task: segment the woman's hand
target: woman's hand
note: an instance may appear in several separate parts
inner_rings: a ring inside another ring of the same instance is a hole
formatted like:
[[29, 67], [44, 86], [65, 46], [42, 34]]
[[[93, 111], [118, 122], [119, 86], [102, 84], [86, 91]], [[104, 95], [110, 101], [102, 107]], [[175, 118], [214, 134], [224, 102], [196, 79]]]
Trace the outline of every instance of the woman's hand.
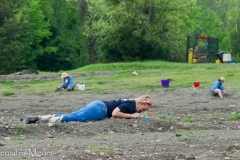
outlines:
[[132, 118], [139, 118], [140, 117], [140, 113], [135, 113], [131, 114], [132, 116]]

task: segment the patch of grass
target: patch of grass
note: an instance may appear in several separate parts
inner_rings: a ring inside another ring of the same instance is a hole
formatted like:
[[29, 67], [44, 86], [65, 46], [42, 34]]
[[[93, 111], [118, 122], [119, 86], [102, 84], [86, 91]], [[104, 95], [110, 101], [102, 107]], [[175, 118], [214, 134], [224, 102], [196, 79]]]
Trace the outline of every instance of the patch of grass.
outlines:
[[192, 118], [188, 116], [189, 117], [184, 117], [183, 120], [183, 122], [187, 122], [192, 123], [193, 122]]
[[97, 139], [102, 140], [104, 140], [104, 136], [102, 135]]
[[17, 120], [16, 116], [12, 116], [11, 118], [5, 119], [9, 122], [13, 122]]
[[2, 93], [3, 96], [10, 96], [15, 94], [15, 92], [8, 90], [4, 91]]
[[111, 131], [106, 134], [108, 135], [114, 135], [116, 133], [113, 131]]
[[53, 148], [53, 145], [49, 145], [47, 148], [50, 150], [54, 149]]
[[11, 85], [15, 84], [15, 82], [11, 80], [0, 80], [0, 83], [11, 86]]
[[106, 148], [95, 144], [91, 144], [89, 147], [89, 149], [93, 152], [99, 152], [97, 153], [102, 152], [107, 153], [111, 155], [115, 154], [115, 151], [111, 149]]
[[[215, 63], [197, 64], [179, 63], [159, 61], [145, 61], [143, 62], [130, 62], [118, 63], [98, 64], [94, 64], [86, 66], [73, 70], [65, 71], [70, 74], [82, 72], [82, 73], [86, 73], [86, 76], [77, 77], [73, 77], [75, 82], [86, 82], [86, 89], [84, 92], [111, 94], [113, 88], [117, 90], [143, 90], [150, 89], [154, 91], [158, 89], [165, 89], [166, 91], [170, 91], [175, 88], [182, 88], [191, 87], [194, 81], [200, 81], [200, 88], [209, 88], [215, 80], [217, 80], [220, 76], [224, 76], [227, 80], [224, 85], [234, 88], [240, 88], [240, 85], [236, 77], [240, 77], [240, 71], [239, 73], [240, 63], [233, 64], [226, 64], [216, 65]], [[50, 79], [30, 80], [11, 81], [13, 80], [4, 80], [0, 81], [0, 94], [8, 96], [19, 93], [30, 95], [36, 94], [36, 95], [54, 91], [58, 85], [63, 82], [61, 78], [54, 78]], [[160, 81], [162, 79], [171, 79], [169, 88], [162, 88]], [[138, 72], [138, 76], [134, 76], [130, 73], [134, 71]], [[50, 74], [52, 72], [40, 72], [39, 75]], [[74, 94], [80, 94], [82, 92], [74, 91]], [[65, 92], [57, 93], [58, 94], [70, 94]], [[239, 92], [239, 89], [235, 90]]]
[[177, 129], [177, 133], [185, 133], [189, 132], [189, 130], [181, 129], [179, 129], [178, 131]]
[[59, 142], [59, 146], [61, 147], [65, 146], [65, 143], [63, 142]]
[[24, 141], [25, 139], [26, 138], [18, 137], [12, 137], [12, 140], [17, 141]]
[[240, 113], [233, 113], [235, 114], [231, 114], [228, 116], [228, 120], [233, 121], [239, 119], [240, 119]]
[[194, 136], [188, 135], [184, 136], [179, 137], [179, 140], [182, 141], [189, 141], [193, 140]]
[[169, 121], [174, 120], [174, 116], [173, 113], [169, 113], [171, 114], [166, 114], [160, 117], [156, 117], [156, 120], [165, 120]]
[[22, 133], [26, 130], [26, 126], [19, 124], [15, 126], [17, 127], [15, 127], [16, 129], [17, 134], [18, 133]]

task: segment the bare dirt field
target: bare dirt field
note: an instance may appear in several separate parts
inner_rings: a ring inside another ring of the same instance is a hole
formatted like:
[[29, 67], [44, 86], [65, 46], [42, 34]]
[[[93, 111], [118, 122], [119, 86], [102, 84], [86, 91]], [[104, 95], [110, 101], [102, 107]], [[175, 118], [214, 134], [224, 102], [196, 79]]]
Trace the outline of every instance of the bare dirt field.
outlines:
[[[166, 160], [191, 160], [195, 159], [200, 160], [236, 160], [240, 159], [240, 120], [229, 121], [227, 115], [240, 112], [240, 108], [239, 104], [240, 94], [233, 91], [229, 88], [225, 88], [231, 92], [222, 99], [214, 97], [210, 94], [209, 89], [197, 88], [199, 89], [187, 88], [182, 89], [162, 88], [157, 89], [137, 92], [124, 90], [113, 91], [108, 94], [93, 94], [87, 91], [81, 91], [49, 93], [29, 96], [24, 94], [5, 97], [1, 97], [0, 102], [0, 160], [6, 160], [25, 159], [62, 160], [78, 159], [95, 160], [117, 159], [126, 160], [141, 160], [145, 159]], [[142, 117], [138, 119], [114, 119], [112, 118], [94, 122], [82, 123], [58, 123], [50, 127], [46, 124], [32, 124], [24, 125], [21, 120], [26, 116], [31, 115], [40, 115], [60, 113], [68, 113], [79, 109], [88, 103], [94, 100], [106, 100], [122, 98], [134, 98], [144, 94], [149, 94], [153, 102], [153, 106], [147, 114], [157, 116], [153, 121], [147, 121]]]

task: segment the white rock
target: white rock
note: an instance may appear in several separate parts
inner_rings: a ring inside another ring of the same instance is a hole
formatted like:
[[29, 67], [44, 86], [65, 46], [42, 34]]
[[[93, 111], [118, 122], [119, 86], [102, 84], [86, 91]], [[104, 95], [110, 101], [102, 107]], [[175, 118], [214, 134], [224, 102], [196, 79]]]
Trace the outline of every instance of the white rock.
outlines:
[[132, 71], [132, 75], [137, 76], [138, 76], [138, 74], [135, 70], [133, 73]]

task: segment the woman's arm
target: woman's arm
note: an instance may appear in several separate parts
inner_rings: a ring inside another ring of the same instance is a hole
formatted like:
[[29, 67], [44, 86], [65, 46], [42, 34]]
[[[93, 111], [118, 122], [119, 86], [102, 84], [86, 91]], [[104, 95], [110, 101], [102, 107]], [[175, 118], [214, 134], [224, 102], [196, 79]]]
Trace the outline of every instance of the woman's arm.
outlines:
[[117, 107], [113, 110], [112, 115], [112, 117], [117, 118], [136, 118], [140, 117], [140, 114], [138, 113], [128, 114], [130, 113], [125, 113], [121, 112], [119, 108]]

